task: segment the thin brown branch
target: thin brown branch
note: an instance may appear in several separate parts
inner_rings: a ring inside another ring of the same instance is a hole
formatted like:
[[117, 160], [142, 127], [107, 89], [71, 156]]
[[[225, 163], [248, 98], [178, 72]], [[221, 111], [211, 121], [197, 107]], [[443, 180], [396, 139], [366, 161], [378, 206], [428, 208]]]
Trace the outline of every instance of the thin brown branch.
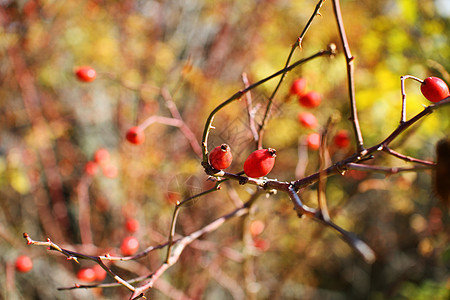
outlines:
[[[245, 94], [246, 98], [246, 106], [249, 123], [250, 130], [256, 143], [258, 143], [259, 137], [255, 124], [255, 111], [252, 107], [252, 96], [250, 91]], [[245, 72], [242, 74], [242, 78], [244, 85], [245, 88], [249, 88], [250, 84], [246, 73]]]
[[181, 121], [179, 128], [189, 142], [194, 152], [200, 157], [202, 156], [202, 150], [198, 141], [191, 129], [187, 125], [184, 121], [174, 102], [170, 93], [164, 86], [161, 90], [161, 94], [166, 103], [167, 106], [173, 118], [177, 119], [177, 120]]
[[356, 146], [357, 152], [363, 154], [364, 150], [363, 139], [359, 123], [356, 104], [354, 82], [354, 71], [353, 64], [354, 58], [351, 53], [350, 47], [348, 42], [342, 16], [339, 0], [333, 0], [333, 7], [336, 20], [342, 45], [344, 49], [344, 53], [347, 65], [348, 92], [349, 94], [351, 117], [350, 115], [350, 120], [352, 123], [355, 136]]
[[408, 162], [412, 162], [422, 164], [428, 166], [435, 166], [435, 164], [436, 163], [425, 160], [423, 160], [419, 159], [404, 155], [395, 151], [391, 149], [387, 146], [385, 146], [384, 148], [383, 146], [383, 151], [388, 153], [391, 155]]

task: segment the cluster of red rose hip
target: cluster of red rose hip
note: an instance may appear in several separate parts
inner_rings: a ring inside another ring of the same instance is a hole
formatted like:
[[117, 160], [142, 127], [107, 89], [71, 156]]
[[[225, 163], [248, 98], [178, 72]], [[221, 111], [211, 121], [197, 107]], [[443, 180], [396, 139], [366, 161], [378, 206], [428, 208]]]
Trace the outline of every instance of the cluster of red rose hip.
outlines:
[[[96, 265], [92, 267], [81, 268], [77, 273], [77, 278], [84, 282], [92, 282], [96, 281], [98, 282], [103, 281], [106, 277], [106, 272], [100, 265]], [[120, 248], [121, 253], [125, 256], [129, 256], [133, 255], [138, 252], [139, 247], [139, 243], [138, 239], [134, 236], [131, 235], [124, 238], [121, 243]], [[132, 233], [136, 232], [139, 228], [139, 223], [136, 219], [130, 218], [125, 221], [124, 226], [127, 232]]]
[[[321, 102], [321, 95], [315, 91], [306, 92], [307, 82], [305, 78], [299, 78], [294, 80], [290, 88], [289, 93], [292, 96], [297, 96], [300, 106], [309, 109], [315, 108], [319, 106]], [[298, 115], [298, 119], [301, 125], [308, 129], [316, 129], [318, 125], [317, 117], [312, 113], [308, 111], [301, 111]], [[346, 148], [350, 143], [350, 137], [347, 130], [342, 129], [337, 132], [333, 139], [334, 145], [338, 148]], [[316, 132], [312, 132], [307, 135], [306, 142], [309, 149], [314, 150], [318, 150], [320, 146], [320, 134]]]

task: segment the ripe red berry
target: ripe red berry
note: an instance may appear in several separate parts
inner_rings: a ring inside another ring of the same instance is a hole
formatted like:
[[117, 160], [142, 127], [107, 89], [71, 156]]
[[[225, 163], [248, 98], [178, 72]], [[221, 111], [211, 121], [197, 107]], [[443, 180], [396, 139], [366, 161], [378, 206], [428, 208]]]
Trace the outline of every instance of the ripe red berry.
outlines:
[[139, 223], [136, 219], [130, 218], [131, 219], [127, 219], [125, 223], [125, 228], [128, 232], [133, 233], [137, 231], [138, 231], [139, 227]]
[[313, 108], [319, 106], [321, 102], [321, 96], [318, 92], [314, 91], [311, 91], [299, 97], [299, 104], [305, 107], [309, 108]]
[[334, 144], [335, 144], [337, 148], [345, 148], [349, 146], [350, 142], [350, 138], [349, 134], [347, 130], [339, 130], [335, 136], [334, 139]]
[[110, 154], [108, 150], [104, 148], [99, 148], [94, 154], [94, 161], [101, 165], [102, 165], [108, 162], [110, 158]]
[[145, 136], [144, 132], [140, 127], [136, 126], [132, 127], [131, 127], [126, 134], [126, 138], [130, 143], [138, 145], [143, 143], [145, 140]]
[[128, 256], [132, 255], [136, 253], [139, 247], [139, 242], [136, 237], [130, 236], [125, 238], [124, 238], [121, 244], [120, 248], [123, 255]]
[[300, 112], [298, 115], [298, 119], [299, 121], [304, 127], [312, 129], [316, 127], [318, 123], [316, 118], [313, 113], [307, 112]]
[[102, 167], [102, 169], [103, 175], [108, 178], [116, 178], [118, 175], [118, 170], [116, 166], [111, 164], [109, 164]]
[[232, 154], [230, 148], [227, 144], [223, 144], [220, 146], [218, 146], [214, 148], [211, 152], [209, 156], [209, 160], [212, 167], [218, 170], [222, 170], [227, 168], [231, 165], [232, 159]]
[[15, 267], [18, 272], [24, 273], [28, 272], [32, 269], [33, 265], [31, 258], [25, 255], [18, 256], [15, 262]]
[[420, 89], [425, 98], [432, 102], [438, 102], [442, 100], [450, 95], [449, 91], [449, 87], [447, 85], [442, 79], [435, 77], [427, 77], [422, 83]]
[[289, 93], [292, 95], [296, 95], [300, 96], [304, 94], [306, 90], [306, 79], [302, 78], [297, 78], [299, 79], [294, 80], [290, 88]]
[[89, 66], [83, 66], [76, 69], [75, 72], [76, 75], [79, 80], [85, 82], [92, 82], [96, 77], [96, 70]]
[[96, 265], [92, 268], [95, 274], [95, 280], [98, 281], [103, 281], [106, 277], [107, 273], [100, 265]]
[[255, 220], [250, 223], [249, 229], [252, 236], [256, 236], [260, 234], [264, 231], [265, 225], [261, 220]]
[[98, 164], [96, 162], [92, 161], [88, 161], [85, 165], [84, 170], [86, 174], [90, 176], [94, 176], [98, 171]]
[[244, 163], [244, 171], [247, 176], [255, 178], [266, 176], [272, 169], [275, 163], [276, 151], [275, 149], [270, 148], [268, 149], [263, 149], [257, 150], [250, 154]]
[[82, 268], [84, 269], [80, 269], [77, 273], [77, 278], [82, 281], [87, 282], [91, 282], [95, 281], [96, 277], [95, 271], [91, 268]]
[[319, 149], [320, 145], [320, 135], [317, 133], [309, 133], [307, 137], [307, 144], [308, 148], [312, 150], [316, 150]]
[[266, 240], [259, 238], [254, 238], [253, 243], [255, 248], [259, 249], [261, 251], [267, 251], [270, 247], [270, 242], [267, 240]]

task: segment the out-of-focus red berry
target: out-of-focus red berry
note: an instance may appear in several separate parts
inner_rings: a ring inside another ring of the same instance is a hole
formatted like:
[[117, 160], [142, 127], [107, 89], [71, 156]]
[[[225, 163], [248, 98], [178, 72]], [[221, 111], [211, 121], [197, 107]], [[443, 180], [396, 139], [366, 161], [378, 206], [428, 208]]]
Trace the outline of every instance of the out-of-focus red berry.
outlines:
[[126, 220], [125, 224], [125, 228], [128, 232], [133, 233], [139, 230], [139, 223], [136, 219], [130, 218]]
[[110, 154], [108, 150], [104, 148], [99, 148], [94, 154], [94, 161], [101, 165], [105, 164], [105, 163], [109, 162], [110, 158]]
[[95, 280], [98, 281], [103, 281], [106, 277], [107, 273], [100, 265], [96, 265], [92, 268], [95, 274]]
[[84, 170], [86, 174], [90, 176], [94, 176], [98, 171], [98, 164], [96, 162], [92, 161], [88, 161], [85, 165]]
[[116, 178], [118, 175], [118, 170], [116, 166], [111, 164], [107, 164], [109, 165], [102, 166], [102, 171], [104, 176], [108, 178]]
[[139, 245], [139, 241], [134, 236], [131, 236], [124, 238], [122, 242], [120, 247], [121, 251], [124, 256], [129, 256], [134, 254], [138, 251]]
[[264, 231], [265, 225], [261, 220], [255, 220], [250, 223], [250, 227], [249, 229], [252, 236], [256, 236], [260, 234]]
[[87, 82], [92, 82], [96, 77], [96, 70], [89, 66], [81, 66], [75, 70], [75, 74], [80, 81]]
[[318, 122], [316, 118], [313, 113], [307, 112], [300, 112], [298, 115], [298, 119], [301, 124], [305, 127], [308, 128], [313, 129], [318, 126]]
[[306, 79], [302, 78], [299, 78], [293, 81], [291, 86], [289, 92], [291, 95], [295, 95], [300, 96], [304, 94], [306, 90], [306, 84], [307, 86]]
[[334, 139], [334, 144], [335, 144], [337, 148], [345, 148], [349, 146], [350, 142], [350, 138], [349, 134], [347, 130], [339, 130], [335, 136]]
[[314, 91], [311, 91], [299, 97], [299, 104], [303, 106], [304, 107], [310, 108], [314, 108], [320, 105], [321, 101], [321, 96], [318, 92]]
[[144, 132], [140, 127], [136, 126], [134, 126], [129, 129], [126, 134], [126, 138], [130, 143], [138, 145], [143, 143], [145, 140], [145, 136]]
[[16, 258], [15, 265], [15, 269], [19, 272], [24, 273], [28, 272], [32, 269], [33, 265], [33, 263], [30, 257], [25, 255], [21, 255]]
[[317, 133], [309, 133], [307, 137], [307, 145], [309, 149], [314, 150], [318, 150], [320, 146], [320, 135]]
[[82, 281], [87, 282], [91, 282], [95, 281], [96, 277], [95, 270], [94, 272], [93, 268], [82, 268], [84, 269], [80, 269], [77, 273], [77, 278]]

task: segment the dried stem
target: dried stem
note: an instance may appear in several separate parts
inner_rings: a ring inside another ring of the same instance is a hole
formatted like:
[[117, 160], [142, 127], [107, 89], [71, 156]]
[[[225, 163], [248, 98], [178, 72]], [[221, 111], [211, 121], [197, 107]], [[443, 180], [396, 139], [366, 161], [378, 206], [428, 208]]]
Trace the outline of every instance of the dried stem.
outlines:
[[[244, 95], [246, 95], [246, 105], [249, 122], [250, 130], [256, 143], [258, 143], [259, 137], [259, 135], [255, 125], [255, 111], [252, 107], [252, 96], [250, 92], [248, 92]], [[244, 85], [245, 88], [249, 88], [250, 84], [246, 73], [242, 73], [242, 78]]]
[[[263, 117], [258, 136], [257, 145], [259, 149], [262, 148], [262, 137], [267, 123], [269, 118], [270, 112], [275, 96], [285, 77], [288, 71], [282, 73], [277, 85], [268, 100], [265, 112]], [[314, 18], [318, 15], [320, 15], [319, 11], [323, 4], [325, 0], [320, 0], [317, 4], [311, 16], [304, 27], [302, 32], [297, 39], [297, 40], [292, 46], [284, 67], [286, 69], [288, 66], [297, 47], [301, 48], [301, 44], [306, 33], [312, 24]]]
[[405, 80], [409, 78], [412, 79], [413, 79], [421, 83], [423, 82], [422, 80], [414, 76], [410, 75], [405, 75], [400, 77], [401, 81], [401, 86], [402, 102], [401, 117], [400, 124], [406, 121], [406, 97], [405, 84]]
[[194, 152], [200, 157], [202, 156], [202, 151], [199, 143], [197, 139], [191, 129], [187, 126], [182, 117], [176, 106], [175, 102], [174, 102], [170, 93], [166, 88], [161, 88], [161, 94], [166, 103], [167, 106], [173, 118], [177, 119], [181, 122], [179, 127], [181, 131], [188, 140]]
[[353, 126], [355, 136], [356, 146], [357, 152], [364, 154], [364, 150], [363, 139], [359, 123], [356, 104], [354, 82], [354, 76], [353, 78], [354, 71], [353, 64], [354, 58], [351, 53], [349, 44], [348, 43], [344, 26], [339, 0], [333, 0], [333, 7], [342, 45], [344, 49], [344, 52], [347, 64], [348, 91], [349, 95], [350, 104], [351, 112], [350, 120]]

